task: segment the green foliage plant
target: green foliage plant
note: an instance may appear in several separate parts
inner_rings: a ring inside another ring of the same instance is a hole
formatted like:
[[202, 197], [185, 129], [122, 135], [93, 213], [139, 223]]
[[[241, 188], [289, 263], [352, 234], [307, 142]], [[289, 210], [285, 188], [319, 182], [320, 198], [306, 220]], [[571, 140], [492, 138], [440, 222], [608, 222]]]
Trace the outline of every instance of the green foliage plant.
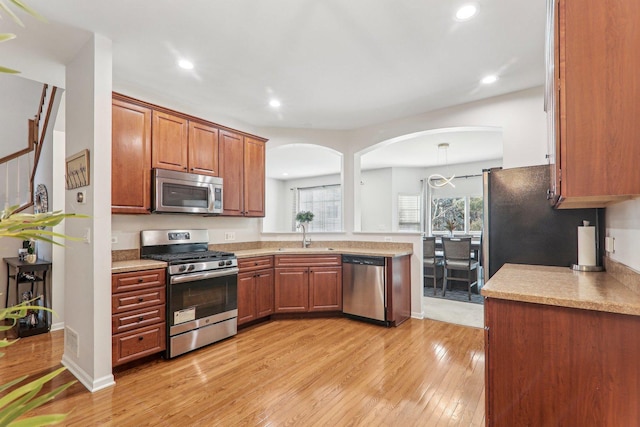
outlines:
[[314, 215], [311, 211], [301, 211], [296, 214], [296, 221], [300, 223], [307, 223], [313, 221]]
[[[66, 369], [63, 367], [32, 381], [22, 384], [29, 376], [25, 375], [0, 385], [0, 426], [23, 427], [36, 427], [57, 424], [62, 422], [68, 414], [50, 414], [19, 418], [29, 411], [36, 408], [53, 399], [77, 381], [71, 381], [43, 394], [40, 393], [44, 385]], [[51, 227], [59, 224], [63, 219], [72, 217], [81, 218], [87, 218], [83, 215], [67, 214], [58, 211], [35, 214], [21, 213], [14, 213], [18, 206], [12, 206], [0, 212], [0, 237], [9, 237], [24, 240], [38, 240], [60, 245], [54, 238], [81, 240], [43, 229], [45, 227]], [[31, 304], [33, 300], [0, 310], [0, 332], [6, 331], [15, 326], [19, 319], [26, 316], [29, 310], [41, 310], [52, 311], [47, 308]], [[5, 337], [0, 342], [0, 348], [6, 348], [17, 340], [10, 341]], [[5, 354], [0, 352], [0, 358]]]
[[[3, 0], [0, 0], [0, 18], [4, 15], [8, 15], [14, 22], [22, 27], [25, 26], [21, 19], [16, 14]], [[9, 0], [10, 4], [13, 4], [17, 8], [42, 21], [46, 21], [40, 14], [21, 0]], [[0, 42], [8, 41], [16, 38], [16, 34], [12, 33], [0, 33]], [[14, 74], [19, 73], [19, 71], [2, 66], [0, 66], [0, 72]]]

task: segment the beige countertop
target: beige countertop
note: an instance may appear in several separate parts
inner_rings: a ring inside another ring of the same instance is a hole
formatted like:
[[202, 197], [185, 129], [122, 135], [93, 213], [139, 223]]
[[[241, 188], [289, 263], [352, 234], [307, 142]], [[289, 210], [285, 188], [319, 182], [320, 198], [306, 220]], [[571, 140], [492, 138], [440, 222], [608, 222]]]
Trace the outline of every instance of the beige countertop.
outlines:
[[605, 272], [576, 272], [567, 267], [557, 267], [511, 264], [505, 264], [483, 287], [481, 292], [484, 297], [518, 301], [607, 312], [634, 315], [640, 315], [640, 294], [635, 292]]
[[[290, 247], [286, 248], [265, 248], [232, 250], [238, 259], [260, 256], [279, 255], [318, 255], [331, 254], [340, 255], [345, 254], [390, 257], [395, 257], [407, 255], [411, 255], [412, 251], [405, 249], [396, 249], [386, 248], [382, 249], [372, 248], [330, 248], [323, 247], [297, 248]], [[143, 259], [112, 261], [112, 273], [118, 273], [147, 270], [159, 268], [166, 268], [167, 262]]]
[[162, 268], [166, 268], [168, 263], [160, 261], [144, 259], [137, 259], [135, 260], [116, 261], [112, 262], [112, 273], [120, 273], [138, 271], [148, 270]]
[[390, 257], [396, 257], [413, 254], [408, 250], [384, 249], [362, 248], [325, 248], [321, 247], [317, 248], [312, 247], [306, 248], [296, 248], [289, 247], [285, 248], [267, 248], [239, 250], [233, 251], [238, 259], [258, 256], [279, 255], [340, 255], [345, 254]]

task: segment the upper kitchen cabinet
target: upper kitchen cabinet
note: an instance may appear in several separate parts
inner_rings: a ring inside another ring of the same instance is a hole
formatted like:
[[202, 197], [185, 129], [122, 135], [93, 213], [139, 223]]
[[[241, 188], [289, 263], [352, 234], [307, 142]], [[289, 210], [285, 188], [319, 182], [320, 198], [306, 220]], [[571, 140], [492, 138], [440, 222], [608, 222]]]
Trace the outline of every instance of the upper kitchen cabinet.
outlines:
[[214, 176], [218, 176], [218, 129], [207, 124], [158, 111], [153, 111], [152, 167], [193, 173]]
[[640, 18], [640, 2], [633, 0], [616, 0], [584, 1], [556, 0], [553, 26], [555, 41], [554, 99], [555, 103], [555, 158], [556, 185], [554, 197], [559, 208], [602, 207], [640, 194], [640, 169], [637, 165], [640, 154], [640, 145], [637, 140], [640, 130], [640, 73], [640, 56], [635, 54], [640, 48], [640, 31], [636, 30]]
[[152, 160], [152, 167], [186, 172], [188, 165], [188, 149], [189, 123], [187, 119], [154, 110], [153, 115]]
[[219, 147], [220, 175], [223, 179], [224, 190], [223, 195], [223, 215], [238, 216], [264, 217], [265, 211], [265, 141], [228, 131], [220, 130]]
[[151, 168], [158, 168], [212, 176], [224, 177], [223, 200], [225, 210], [222, 215], [263, 217], [265, 212], [265, 139], [229, 129], [202, 119], [151, 104], [113, 92], [112, 113], [112, 170], [117, 172], [112, 174], [112, 213], [135, 214], [150, 213], [152, 188], [151, 181]]
[[114, 97], [112, 104], [112, 169], [118, 173], [112, 173], [112, 213], [143, 214], [150, 212], [151, 128], [152, 110], [149, 108], [122, 100]]
[[213, 176], [218, 176], [219, 173], [218, 168], [218, 129], [200, 122], [189, 121], [188, 152], [188, 172]]

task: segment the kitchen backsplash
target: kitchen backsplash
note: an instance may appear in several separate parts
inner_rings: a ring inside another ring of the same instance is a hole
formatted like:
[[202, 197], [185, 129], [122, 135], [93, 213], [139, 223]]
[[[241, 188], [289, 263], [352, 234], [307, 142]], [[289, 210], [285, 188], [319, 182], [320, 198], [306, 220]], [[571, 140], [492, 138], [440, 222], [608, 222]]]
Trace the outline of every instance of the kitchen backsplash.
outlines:
[[640, 272], [637, 271], [625, 265], [613, 260], [609, 257], [605, 255], [604, 259], [604, 263], [606, 271], [617, 280], [636, 293], [640, 293]]

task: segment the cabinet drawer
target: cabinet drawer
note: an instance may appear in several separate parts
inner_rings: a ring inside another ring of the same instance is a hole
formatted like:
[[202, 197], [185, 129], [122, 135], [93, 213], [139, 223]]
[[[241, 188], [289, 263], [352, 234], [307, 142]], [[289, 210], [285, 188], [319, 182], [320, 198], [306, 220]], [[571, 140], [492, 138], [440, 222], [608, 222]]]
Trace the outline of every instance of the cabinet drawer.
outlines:
[[112, 314], [122, 313], [127, 311], [141, 309], [165, 303], [165, 293], [166, 291], [164, 286], [154, 288], [144, 289], [137, 291], [119, 293], [119, 294], [112, 295]]
[[140, 271], [125, 273], [112, 274], [112, 293], [124, 292], [160, 286], [165, 284], [166, 270], [164, 269], [154, 269], [156, 270]]
[[340, 255], [316, 255], [312, 256], [306, 255], [275, 255], [275, 267], [290, 266], [302, 266], [306, 267], [321, 266], [341, 266], [342, 263]]
[[241, 259], [238, 260], [238, 266], [241, 272], [252, 271], [260, 269], [269, 268], [273, 267], [273, 256], [265, 256], [263, 257], [257, 257]]
[[117, 335], [112, 336], [112, 362], [114, 366], [121, 364], [149, 355], [166, 350], [166, 337], [165, 322]]
[[160, 305], [138, 310], [130, 311], [112, 316], [112, 333], [116, 334], [132, 330], [138, 328], [149, 326], [161, 322], [165, 322], [165, 305]]

